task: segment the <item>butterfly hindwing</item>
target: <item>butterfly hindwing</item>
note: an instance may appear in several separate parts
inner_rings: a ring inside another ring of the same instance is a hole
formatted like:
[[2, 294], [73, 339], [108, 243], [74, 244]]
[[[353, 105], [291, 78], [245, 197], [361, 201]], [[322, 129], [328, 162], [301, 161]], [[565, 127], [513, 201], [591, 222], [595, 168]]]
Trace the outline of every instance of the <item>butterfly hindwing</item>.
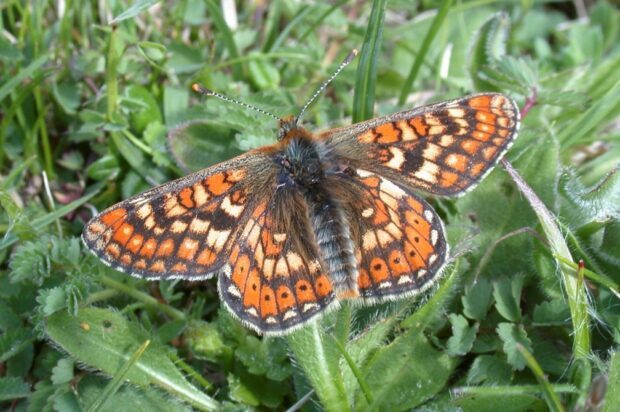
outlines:
[[250, 217], [240, 228], [240, 232], [228, 258], [228, 262], [219, 278], [219, 291], [222, 300], [234, 315], [250, 327], [262, 333], [277, 335], [287, 332], [320, 314], [329, 306], [335, 303], [331, 282], [321, 265], [303, 200], [296, 192], [279, 191], [270, 199], [257, 204]]
[[505, 95], [489, 93], [474, 95], [451, 101], [414, 109], [327, 132], [321, 136], [339, 156], [350, 159], [359, 166], [432, 194], [448, 196], [462, 194], [474, 187], [495, 165], [514, 141], [519, 124], [519, 111], [514, 102]]
[[267, 158], [257, 153], [250, 153], [155, 188], [126, 200], [102, 212], [85, 226], [82, 237], [86, 245], [105, 263], [119, 270], [150, 279], [171, 278], [185, 278], [198, 279], [207, 277], [223, 265], [238, 225], [244, 220], [256, 197], [255, 192], [261, 193], [262, 187], [274, 181], [274, 172], [270, 169], [272, 164]]
[[349, 215], [359, 216], [358, 220], [350, 222], [357, 236], [359, 267], [358, 285], [361, 298], [368, 302], [404, 297], [426, 290], [439, 275], [447, 257], [448, 247], [441, 221], [431, 206], [408, 189], [374, 173], [358, 169], [354, 177], [359, 191], [358, 197], [359, 201], [349, 206], [356, 209]]

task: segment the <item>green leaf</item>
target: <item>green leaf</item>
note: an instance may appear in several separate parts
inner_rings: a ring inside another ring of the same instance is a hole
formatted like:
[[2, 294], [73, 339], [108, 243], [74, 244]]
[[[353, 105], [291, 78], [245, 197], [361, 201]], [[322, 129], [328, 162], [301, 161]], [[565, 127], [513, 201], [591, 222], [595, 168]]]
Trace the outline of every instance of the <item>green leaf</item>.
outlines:
[[617, 351], [614, 351], [611, 356], [609, 362], [609, 369], [607, 383], [607, 389], [603, 406], [602, 412], [613, 412], [617, 405], [620, 405], [620, 357]]
[[125, 94], [128, 100], [123, 100], [123, 105], [128, 107], [130, 114], [129, 122], [132, 130], [139, 134], [143, 132], [150, 123], [162, 123], [162, 116], [158, 104], [156, 100], [147, 88], [139, 85], [131, 85], [125, 89]]
[[278, 87], [280, 82], [280, 75], [278, 69], [266, 59], [251, 59], [248, 64], [250, 79], [259, 90], [274, 89]]
[[82, 412], [82, 408], [80, 406], [75, 394], [67, 389], [61, 393], [56, 392], [53, 403], [55, 411], [72, 412]]
[[482, 24], [472, 39], [470, 47], [468, 69], [474, 84], [475, 89], [482, 91], [485, 90], [497, 90], [495, 85], [488, 82], [479, 75], [482, 67], [494, 65], [506, 55], [506, 44], [510, 31], [510, 21], [508, 15], [504, 12], [500, 12], [495, 14]]
[[[374, 401], [366, 410], [404, 410], [414, 408], [432, 397], [445, 386], [456, 365], [456, 360], [434, 349], [424, 336], [419, 330], [412, 328], [396, 338], [392, 343], [377, 350], [363, 367], [364, 379], [371, 390]], [[359, 390], [356, 396], [356, 405], [365, 405], [365, 399]]]
[[246, 367], [248, 372], [257, 375], [265, 375], [270, 379], [277, 381], [281, 381], [287, 378], [291, 373], [291, 368], [287, 361], [287, 352], [285, 342], [281, 339], [268, 339], [260, 340], [253, 336], [249, 335], [240, 343], [234, 354]]
[[16, 328], [21, 325], [21, 321], [15, 311], [4, 299], [0, 299], [0, 330], [5, 331]]
[[467, 288], [463, 296], [460, 298], [463, 305], [463, 313], [471, 319], [478, 320], [480, 321], [485, 319], [488, 311], [492, 304], [492, 284], [485, 278], [479, 278], [474, 284]]
[[229, 361], [232, 356], [233, 349], [226, 345], [217, 327], [214, 323], [209, 323], [201, 321], [191, 321], [188, 327], [184, 334], [187, 344], [192, 351], [197, 357], [215, 362], [219, 360]]
[[30, 63], [27, 67], [20, 69], [17, 74], [9, 76], [9, 80], [7, 80], [4, 84], [0, 86], [0, 101], [3, 101], [9, 93], [18, 88], [20, 83], [25, 79], [34, 77], [39, 69], [45, 64], [47, 63], [50, 56], [49, 54], [42, 54], [36, 59]]
[[86, 170], [87, 176], [95, 180], [111, 180], [115, 179], [118, 175], [120, 171], [118, 161], [116, 157], [109, 155], [107, 155], [100, 158], [94, 162], [89, 165]]
[[542, 325], [546, 326], [557, 325], [567, 325], [570, 315], [569, 309], [564, 299], [552, 299], [554, 300], [542, 302], [534, 308], [533, 316], [532, 320], [533, 324], [537, 326]]
[[280, 382], [278, 382], [253, 375], [244, 370], [237, 368], [234, 375], [228, 375], [228, 382], [230, 386], [230, 394], [231, 398], [252, 406], [256, 406], [263, 405], [268, 408], [277, 408], [282, 405], [285, 396], [288, 391], [288, 387]]
[[55, 98], [58, 103], [63, 109], [67, 114], [75, 114], [77, 109], [80, 104], [80, 87], [74, 82], [66, 82], [58, 83], [54, 82], [52, 90]]
[[28, 383], [24, 382], [22, 378], [18, 377], [0, 377], [0, 401], [5, 401], [23, 398], [30, 396], [30, 386]]
[[572, 171], [568, 170], [563, 173], [560, 180], [560, 188], [562, 192], [572, 204], [567, 208], [566, 212], [576, 224], [582, 224], [594, 221], [603, 221], [615, 216], [620, 216], [620, 164], [608, 173], [598, 182], [593, 187], [587, 188], [585, 187], [578, 176]]
[[467, 384], [478, 384], [493, 385], [510, 384], [513, 373], [511, 366], [504, 360], [494, 355], [479, 355], [473, 362], [467, 374]]
[[345, 411], [350, 410], [348, 399], [339, 365], [341, 354], [331, 340], [321, 329], [319, 322], [312, 322], [307, 326], [296, 331], [287, 337], [288, 343], [294, 354], [297, 363], [303, 370], [306, 377], [312, 385], [324, 409], [330, 411]]
[[0, 59], [7, 61], [11, 61], [15, 62], [21, 60], [23, 56], [17, 47], [10, 42], [6, 37], [2, 36], [0, 39]]
[[77, 151], [70, 151], [64, 153], [60, 159], [56, 161], [60, 165], [69, 170], [74, 171], [83, 170], [84, 164], [84, 159], [81, 153]]
[[[370, 356], [383, 345], [396, 324], [400, 320], [395, 316], [391, 316], [384, 319], [374, 321], [371, 327], [364, 331], [360, 334], [347, 342], [345, 350], [356, 365], [361, 365], [365, 364]], [[354, 388], [359, 386], [357, 379], [350, 367], [342, 367], [342, 373], [345, 384], [345, 388]]]
[[56, 287], [48, 289], [43, 289], [39, 290], [39, 294], [36, 299], [41, 311], [46, 317], [58, 311], [67, 307], [67, 295], [63, 287], [59, 286], [60, 287]]
[[[119, 313], [97, 308], [82, 308], [75, 317], [63, 311], [54, 314], [46, 319], [46, 330], [49, 337], [58, 345], [83, 364], [99, 369], [111, 376], [115, 375], [129, 359], [136, 348], [149, 338], [139, 326], [127, 320]], [[217, 409], [218, 403], [201, 392], [188, 382], [170, 359], [164, 348], [154, 341], [143, 355], [127, 373], [126, 377], [129, 382], [144, 387], [153, 384], [198, 408]]]
[[[168, 135], [168, 146], [177, 164], [183, 169], [187, 171], [195, 171], [220, 162], [227, 159], [242, 154], [239, 149], [235, 140], [235, 135], [237, 131], [216, 121], [193, 121], [184, 123], [175, 128], [171, 129]], [[204, 136], [209, 136], [208, 140]]]
[[58, 362], [52, 370], [51, 381], [56, 385], [68, 383], [75, 377], [73, 372], [74, 368], [74, 362], [69, 359], [63, 358], [58, 360]]
[[136, 17], [144, 10], [150, 7], [159, 2], [158, 0], [138, 0], [120, 14], [111, 20], [109, 24], [115, 25], [125, 20], [130, 19]]
[[486, 82], [492, 84], [501, 89], [511, 90], [524, 95], [529, 95], [531, 91], [539, 89], [539, 74], [536, 62], [529, 58], [525, 57], [515, 57], [507, 55], [498, 61], [492, 66], [484, 66], [479, 73], [479, 77]]
[[182, 114], [188, 109], [189, 101], [189, 90], [186, 88], [180, 88], [175, 86], [167, 85], [164, 88], [163, 111], [165, 122], [168, 127], [176, 126], [182, 118]]
[[53, 410], [51, 404], [56, 389], [57, 388], [45, 381], [39, 381], [35, 386], [34, 391], [31, 395], [29, 399], [28, 412], [50, 412]]
[[257, 407], [260, 405], [260, 401], [257, 394], [256, 394], [250, 389], [246, 387], [238, 377], [230, 373], [227, 378], [230, 394], [231, 399], [236, 401], [253, 407]]
[[[101, 412], [133, 411], [146, 412], [189, 412], [193, 410], [172, 398], [153, 388], [143, 388], [128, 384], [124, 384], [118, 391], [108, 398], [105, 405], [101, 408]], [[105, 389], [107, 383], [106, 379], [100, 376], [87, 375], [79, 381], [79, 385], [78, 389], [80, 396], [80, 402], [84, 411], [86, 410], [88, 405], [92, 405], [95, 400], [99, 398]]]
[[520, 307], [521, 293], [525, 277], [522, 273], [509, 277], [503, 277], [493, 283], [493, 293], [496, 303], [496, 308], [501, 315], [506, 319], [513, 322], [518, 322], [521, 318], [521, 311]]
[[30, 330], [23, 328], [16, 328], [3, 332], [0, 336], [0, 362], [4, 362], [16, 355], [26, 348], [34, 339]]
[[548, 410], [544, 401], [534, 395], [524, 394], [507, 394], [498, 390], [496, 394], [483, 394], [473, 393], [472, 395], [459, 397], [455, 399], [454, 403], [456, 407], [465, 412], [494, 412], [498, 411], [507, 412], [520, 412], [524, 411], [533, 412], [547, 412]]
[[452, 335], [447, 342], [447, 353], [454, 356], [467, 354], [471, 349], [477, 334], [479, 325], [476, 323], [472, 326], [470, 326], [468, 321], [464, 316], [455, 314], [450, 314], [448, 318], [450, 322], [452, 331]]
[[160, 63], [164, 61], [166, 57], [166, 46], [160, 43], [153, 42], [149, 41], [142, 41], [137, 43], [137, 47], [140, 52], [145, 58], [148, 61], [152, 64], [156, 63]]
[[507, 356], [508, 361], [513, 368], [517, 370], [521, 370], [525, 368], [526, 364], [525, 360], [517, 348], [517, 345], [520, 344], [531, 352], [532, 350], [532, 344], [525, 330], [522, 325], [517, 325], [510, 323], [498, 323], [497, 332], [504, 343], [503, 348], [504, 352]]

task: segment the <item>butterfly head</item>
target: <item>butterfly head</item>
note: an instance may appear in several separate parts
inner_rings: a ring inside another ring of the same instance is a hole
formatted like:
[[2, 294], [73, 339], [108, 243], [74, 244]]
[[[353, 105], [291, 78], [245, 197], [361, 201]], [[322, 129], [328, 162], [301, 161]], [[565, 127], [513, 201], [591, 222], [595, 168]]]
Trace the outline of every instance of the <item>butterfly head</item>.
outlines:
[[283, 138], [285, 142], [284, 150], [276, 156], [276, 162], [281, 168], [280, 177], [283, 183], [295, 186], [302, 190], [310, 190], [321, 181], [324, 175], [323, 168], [315, 146], [312, 141], [308, 132], [304, 128], [296, 127], [288, 131]]
[[287, 115], [279, 119], [279, 123], [278, 140], [282, 140], [293, 131], [298, 128], [297, 123], [297, 118], [291, 115]]

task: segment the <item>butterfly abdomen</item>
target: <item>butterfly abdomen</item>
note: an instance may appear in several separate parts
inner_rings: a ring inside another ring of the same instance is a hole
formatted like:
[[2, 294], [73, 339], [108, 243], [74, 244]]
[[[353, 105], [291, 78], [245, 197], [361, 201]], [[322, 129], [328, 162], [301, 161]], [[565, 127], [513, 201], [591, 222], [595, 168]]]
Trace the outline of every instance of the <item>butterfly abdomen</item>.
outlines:
[[327, 193], [320, 190], [306, 192], [306, 199], [310, 207], [311, 220], [322, 262], [329, 273], [332, 281], [335, 294], [341, 298], [358, 296], [357, 282], [358, 278], [358, 270], [351, 233], [343, 212], [335, 200], [331, 199]]

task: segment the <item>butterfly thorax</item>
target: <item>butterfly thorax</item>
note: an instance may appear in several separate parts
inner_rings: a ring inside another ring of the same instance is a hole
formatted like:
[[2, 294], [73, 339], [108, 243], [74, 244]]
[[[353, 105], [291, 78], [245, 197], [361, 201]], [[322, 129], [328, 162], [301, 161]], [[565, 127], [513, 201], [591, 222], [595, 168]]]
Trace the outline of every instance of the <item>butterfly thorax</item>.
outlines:
[[303, 197], [307, 206], [309, 220], [311, 224], [323, 268], [330, 274], [335, 292], [340, 298], [357, 296], [358, 271], [350, 228], [346, 221], [342, 205], [330, 190], [328, 175], [342, 173], [342, 167], [333, 161], [322, 146], [320, 141], [313, 139], [311, 134], [301, 127], [296, 127], [288, 131], [281, 142], [283, 150], [274, 156], [274, 160], [280, 169], [278, 175], [278, 188], [298, 191]]

